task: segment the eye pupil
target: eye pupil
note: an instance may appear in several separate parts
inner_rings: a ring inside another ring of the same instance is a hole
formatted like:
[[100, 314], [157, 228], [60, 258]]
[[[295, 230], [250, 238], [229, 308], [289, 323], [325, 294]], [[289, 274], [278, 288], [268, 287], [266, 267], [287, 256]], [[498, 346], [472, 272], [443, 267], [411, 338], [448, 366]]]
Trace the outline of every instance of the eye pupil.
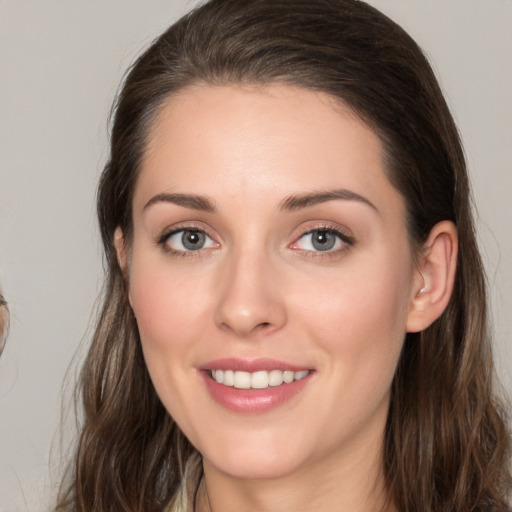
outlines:
[[185, 248], [189, 250], [197, 250], [202, 248], [205, 242], [205, 234], [199, 231], [193, 231], [187, 230], [183, 232], [182, 239], [182, 243]]
[[325, 251], [329, 250], [333, 248], [336, 242], [336, 238], [334, 234], [328, 231], [322, 230], [324, 231], [317, 230], [312, 233], [312, 244], [315, 249], [321, 251]]

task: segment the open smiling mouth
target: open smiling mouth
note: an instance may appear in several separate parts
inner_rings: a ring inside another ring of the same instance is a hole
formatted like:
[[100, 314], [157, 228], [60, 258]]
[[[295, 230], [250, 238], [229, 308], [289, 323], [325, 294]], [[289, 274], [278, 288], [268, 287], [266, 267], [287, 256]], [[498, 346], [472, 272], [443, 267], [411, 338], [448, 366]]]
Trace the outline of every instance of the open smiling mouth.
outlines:
[[252, 360], [230, 359], [220, 359], [206, 363], [201, 369], [200, 374], [211, 397], [224, 408], [237, 413], [251, 414], [262, 413], [278, 408], [298, 395], [302, 395], [302, 390], [310, 387], [317, 370], [313, 368], [292, 366], [291, 364], [270, 359], [261, 359]]
[[233, 387], [239, 389], [266, 389], [270, 387], [274, 387], [292, 383], [303, 379], [309, 375], [309, 370], [294, 371], [288, 370], [277, 370], [265, 371], [265, 370], [253, 372], [214, 369], [210, 371], [211, 378], [219, 384], [229, 387]]

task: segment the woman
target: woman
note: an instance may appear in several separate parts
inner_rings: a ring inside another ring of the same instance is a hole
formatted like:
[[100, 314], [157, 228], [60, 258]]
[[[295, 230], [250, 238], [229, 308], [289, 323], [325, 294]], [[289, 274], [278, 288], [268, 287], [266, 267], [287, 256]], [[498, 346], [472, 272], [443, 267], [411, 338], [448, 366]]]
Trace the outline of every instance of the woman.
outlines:
[[110, 157], [99, 186], [98, 211], [108, 270], [104, 305], [81, 379], [85, 416], [71, 479], [57, 509], [86, 511], [377, 510], [506, 510], [511, 483], [508, 462], [510, 440], [500, 406], [492, 393], [492, 366], [486, 320], [484, 277], [474, 235], [464, 158], [457, 130], [432, 72], [420, 49], [400, 27], [366, 4], [352, 0], [211, 0], [176, 23], [139, 58], [126, 78], [115, 108]]

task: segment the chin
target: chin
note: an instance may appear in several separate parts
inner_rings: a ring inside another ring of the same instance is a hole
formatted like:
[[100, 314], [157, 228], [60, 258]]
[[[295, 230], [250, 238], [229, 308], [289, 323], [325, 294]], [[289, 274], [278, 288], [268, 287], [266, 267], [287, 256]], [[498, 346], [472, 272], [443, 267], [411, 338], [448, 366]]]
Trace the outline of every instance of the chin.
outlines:
[[203, 461], [205, 468], [212, 467], [221, 472], [233, 478], [245, 480], [264, 479], [277, 479], [285, 477], [296, 472], [301, 466], [296, 457], [281, 457], [280, 454], [255, 454], [254, 458], [249, 456], [245, 457], [240, 455], [232, 457], [214, 457], [210, 460], [207, 456], [203, 456]]
[[259, 430], [247, 426], [241, 429], [231, 428], [219, 432], [212, 429], [205, 433], [204, 443], [201, 442], [201, 436], [193, 443], [203, 457], [205, 468], [209, 466], [231, 477], [243, 479], [270, 479], [282, 477], [293, 472], [303, 464], [307, 455], [298, 450], [298, 446], [305, 446], [296, 439], [292, 439], [289, 427], [284, 432], [280, 429], [277, 431], [266, 428]]

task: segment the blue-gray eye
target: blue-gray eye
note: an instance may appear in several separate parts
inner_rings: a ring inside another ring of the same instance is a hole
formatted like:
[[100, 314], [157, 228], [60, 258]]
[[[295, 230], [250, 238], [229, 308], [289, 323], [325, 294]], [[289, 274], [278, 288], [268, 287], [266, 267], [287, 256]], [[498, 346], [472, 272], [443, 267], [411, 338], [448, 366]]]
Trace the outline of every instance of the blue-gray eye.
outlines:
[[189, 250], [197, 250], [203, 248], [206, 238], [205, 234], [201, 232], [195, 231], [187, 231], [182, 232], [181, 239], [182, 245]]
[[299, 240], [294, 244], [295, 248], [308, 251], [317, 251], [324, 252], [338, 249], [347, 241], [343, 240], [341, 235], [332, 230], [319, 229], [317, 230], [313, 230], [301, 236]]
[[215, 247], [217, 244], [207, 235], [202, 231], [190, 229], [184, 229], [175, 232], [168, 237], [165, 242], [172, 250], [184, 252], [187, 251], [195, 251], [211, 247]]

